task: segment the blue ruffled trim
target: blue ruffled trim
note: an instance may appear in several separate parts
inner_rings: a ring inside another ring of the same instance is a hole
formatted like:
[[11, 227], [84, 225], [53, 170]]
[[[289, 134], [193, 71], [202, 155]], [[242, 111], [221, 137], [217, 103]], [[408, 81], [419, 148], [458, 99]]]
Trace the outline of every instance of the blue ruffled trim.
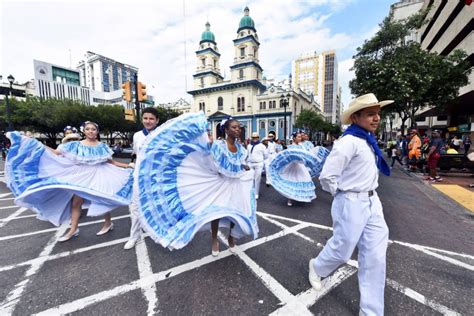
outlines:
[[227, 143], [222, 140], [214, 141], [211, 147], [211, 155], [219, 172], [224, 175], [230, 177], [240, 177], [245, 171], [243, 166], [245, 163], [245, 159], [247, 155], [246, 149], [240, 144], [236, 144], [238, 151], [235, 153], [230, 152], [227, 147]]
[[314, 173], [314, 177], [319, 177], [325, 162], [330, 152], [329, 150], [321, 146], [317, 146], [313, 148], [312, 147], [311, 151], [315, 157], [317, 162], [319, 162], [319, 165], [315, 168]]
[[321, 170], [322, 166], [315, 158], [312, 154], [298, 146], [294, 146], [276, 155], [270, 164], [269, 172], [272, 185], [278, 192], [287, 197], [294, 200], [308, 202], [316, 197], [315, 190], [315, 186], [312, 181], [298, 182], [288, 180], [281, 177], [280, 172], [288, 165], [293, 162], [299, 162], [303, 164], [307, 167], [312, 178]]
[[25, 190], [36, 183], [42, 180], [38, 178], [39, 168], [39, 161], [45, 150], [45, 146], [36, 140], [30, 138], [22, 137], [20, 133], [15, 131], [7, 134], [11, 141], [11, 145], [5, 166], [5, 170], [7, 177], [7, 186], [12, 191], [15, 196], [22, 194]]
[[60, 149], [64, 156], [73, 161], [82, 164], [87, 164], [91, 165], [105, 162], [108, 160], [112, 159], [113, 152], [105, 143], [100, 143], [95, 146], [89, 146], [81, 144], [80, 141], [74, 141], [64, 144]]
[[309, 151], [314, 148], [314, 146], [310, 141], [307, 141], [303, 142], [303, 147], [307, 150]]
[[[41, 159], [46, 149], [44, 145], [34, 139], [21, 136], [18, 132], [12, 132], [7, 134], [10, 139], [12, 144], [7, 159], [5, 167], [7, 178], [7, 185], [12, 191], [16, 198], [16, 202], [23, 206], [31, 208], [42, 216], [48, 209], [42, 208], [28, 202], [42, 196], [43, 192], [50, 190], [66, 190], [93, 202], [109, 206], [111, 209], [121, 205], [125, 205], [129, 204], [131, 198], [133, 179], [133, 173], [130, 169], [130, 175], [128, 180], [116, 194], [108, 195], [77, 184], [60, 181], [55, 178], [43, 178], [39, 176]], [[53, 223], [57, 225], [62, 223]]]
[[239, 215], [236, 209], [210, 205], [197, 215], [187, 212], [181, 201], [177, 186], [177, 169], [185, 158], [193, 152], [199, 152], [203, 155], [210, 155], [210, 145], [203, 136], [207, 133], [208, 123], [203, 113], [188, 113], [169, 121], [150, 135], [142, 153], [143, 159], [140, 164], [138, 172], [138, 183], [141, 218], [145, 228], [152, 238], [163, 246], [172, 249], [178, 249], [183, 247], [192, 240], [193, 236], [200, 229], [195, 223], [205, 223], [218, 218], [228, 217], [233, 219], [244, 232], [256, 236], [258, 229], [256, 222], [256, 214], [250, 218]]

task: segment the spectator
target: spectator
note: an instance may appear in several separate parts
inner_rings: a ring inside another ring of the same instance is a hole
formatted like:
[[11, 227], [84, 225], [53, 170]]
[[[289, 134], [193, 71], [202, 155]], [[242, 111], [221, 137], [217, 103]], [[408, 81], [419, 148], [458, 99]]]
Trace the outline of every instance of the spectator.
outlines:
[[410, 168], [411, 171], [416, 171], [417, 167], [417, 161], [420, 159], [421, 155], [421, 140], [419, 136], [418, 137], [418, 132], [416, 128], [412, 128], [409, 132], [409, 138], [410, 140], [408, 144], [408, 156]]
[[455, 135], [451, 141], [450, 143], [450, 147], [451, 147], [457, 151], [459, 151], [459, 150], [461, 146], [462, 140], [457, 137], [459, 136]]
[[430, 176], [425, 180], [429, 180], [433, 182], [439, 182], [443, 180], [437, 174], [437, 165], [439, 160], [441, 156], [441, 149], [444, 145], [444, 143], [440, 136], [440, 131], [436, 130], [432, 133], [433, 138], [431, 142], [429, 151], [427, 155], [428, 165]]
[[471, 142], [470, 135], [466, 133], [464, 136], [462, 141], [464, 145], [464, 153], [465, 155], [469, 154], [469, 150], [471, 145]]

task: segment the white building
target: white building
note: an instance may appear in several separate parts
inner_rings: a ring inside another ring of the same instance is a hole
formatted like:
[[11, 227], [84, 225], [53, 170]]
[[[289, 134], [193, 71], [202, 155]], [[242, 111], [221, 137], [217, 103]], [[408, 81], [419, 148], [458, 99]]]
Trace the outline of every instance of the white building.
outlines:
[[190, 103], [183, 98], [180, 98], [176, 101], [167, 103], [159, 104], [157, 105], [160, 107], [166, 108], [167, 109], [174, 110], [180, 113], [187, 113], [191, 112], [191, 103]]
[[[276, 86], [270, 86], [267, 90], [266, 81], [262, 76], [263, 70], [259, 63], [259, 40], [253, 19], [249, 15], [249, 9], [245, 8], [244, 15], [241, 19], [237, 31], [237, 37], [233, 40], [234, 46], [234, 61], [231, 67], [231, 80], [224, 80], [219, 64], [220, 55], [214, 35], [210, 30], [210, 24], [206, 22], [206, 30], [202, 33], [198, 50], [196, 51], [197, 67], [194, 77], [194, 89], [187, 92], [193, 96], [193, 102], [192, 111], [203, 111], [209, 119], [215, 137], [222, 136], [220, 129], [220, 122], [225, 116], [230, 115], [240, 121], [243, 126], [243, 133], [242, 138], [248, 138], [252, 132], [258, 132], [262, 138], [274, 130], [278, 138], [289, 138], [297, 115], [304, 109], [312, 109], [319, 112], [319, 106], [313, 98], [299, 90], [284, 89]], [[288, 99], [288, 104], [281, 102], [283, 96]]]

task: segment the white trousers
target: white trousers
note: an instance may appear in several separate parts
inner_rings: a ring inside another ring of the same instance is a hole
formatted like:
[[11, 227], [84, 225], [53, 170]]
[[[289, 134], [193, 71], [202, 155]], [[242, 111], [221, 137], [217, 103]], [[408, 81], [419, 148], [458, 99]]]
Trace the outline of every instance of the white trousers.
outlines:
[[266, 180], [266, 184], [268, 185], [270, 184], [269, 175], [269, 167], [271, 162], [275, 156], [277, 154], [272, 154], [268, 156], [268, 157], [264, 162], [265, 172]]
[[139, 202], [138, 191], [138, 185], [134, 182], [133, 188], [133, 192], [132, 196], [131, 203], [129, 206], [130, 215], [131, 223], [130, 235], [129, 239], [131, 240], [135, 240], [136, 241], [140, 239], [141, 233], [141, 226], [139, 218], [139, 213], [138, 206]]
[[326, 277], [340, 266], [349, 260], [356, 246], [358, 247], [358, 260], [359, 268], [358, 273], [360, 296], [360, 311], [365, 315], [384, 315], [384, 292], [386, 273], [386, 252], [388, 241], [388, 228], [384, 219], [381, 203], [376, 192], [370, 197], [365, 193], [338, 192], [333, 200], [331, 211], [333, 222], [333, 235], [315, 260], [315, 271], [319, 276]]
[[259, 192], [262, 174], [262, 173], [264, 166], [264, 162], [255, 163], [249, 162], [248, 165], [250, 168], [254, 170], [254, 180], [255, 196], [257, 197], [259, 196]]

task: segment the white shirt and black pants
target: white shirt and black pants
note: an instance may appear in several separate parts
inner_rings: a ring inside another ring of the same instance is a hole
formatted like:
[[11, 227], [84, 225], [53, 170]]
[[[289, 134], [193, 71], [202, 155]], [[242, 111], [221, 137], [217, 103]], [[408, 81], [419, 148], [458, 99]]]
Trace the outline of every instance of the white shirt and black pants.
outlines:
[[261, 142], [257, 144], [249, 144], [247, 147], [248, 156], [247, 159], [247, 163], [250, 168], [254, 170], [254, 180], [255, 196], [258, 200], [262, 172], [264, 167], [264, 161], [268, 158], [268, 154], [267, 149]]
[[358, 247], [358, 259], [359, 269], [358, 273], [360, 296], [360, 309], [363, 315], [383, 315], [384, 309], [384, 292], [386, 272], [386, 252], [388, 241], [388, 228], [384, 219], [381, 202], [375, 190], [378, 186], [378, 177], [379, 171], [376, 165], [376, 156], [371, 146], [363, 139], [350, 135], [346, 135], [336, 142], [326, 161], [320, 176], [320, 181], [323, 189], [331, 193], [334, 197], [331, 210], [333, 222], [333, 235], [314, 261], [314, 267], [317, 274], [322, 277], [326, 277], [349, 260], [356, 246]]

